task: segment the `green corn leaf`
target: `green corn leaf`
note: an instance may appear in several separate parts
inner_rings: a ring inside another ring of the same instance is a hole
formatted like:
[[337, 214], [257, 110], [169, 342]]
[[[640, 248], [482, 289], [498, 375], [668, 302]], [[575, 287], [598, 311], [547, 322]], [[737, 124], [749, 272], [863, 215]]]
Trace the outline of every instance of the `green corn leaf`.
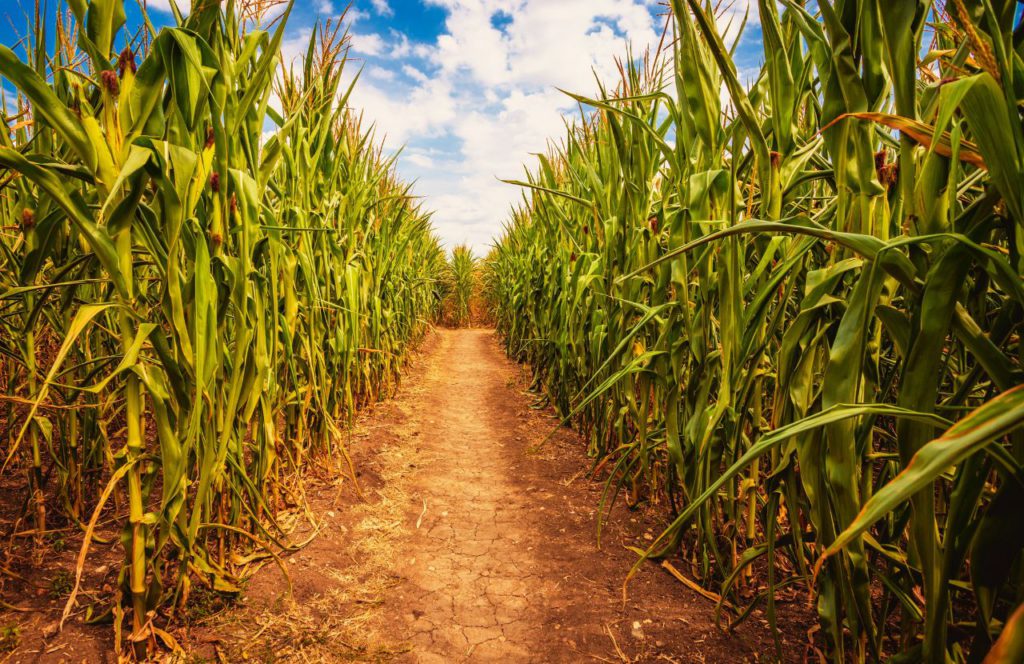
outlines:
[[940, 475], [972, 454], [1018, 428], [1024, 423], [1024, 386], [1019, 386], [992, 399], [949, 428], [942, 436], [932, 441], [919, 450], [910, 463], [897, 477], [883, 487], [866, 503], [855, 521], [848, 526], [824, 552], [821, 560], [834, 555], [888, 512], [935, 481]]

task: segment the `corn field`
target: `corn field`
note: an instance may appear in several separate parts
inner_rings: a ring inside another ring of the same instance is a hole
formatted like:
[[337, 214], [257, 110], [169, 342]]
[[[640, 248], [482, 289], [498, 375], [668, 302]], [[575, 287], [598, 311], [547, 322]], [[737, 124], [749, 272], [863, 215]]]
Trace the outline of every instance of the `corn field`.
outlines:
[[[187, 18], [175, 13], [176, 27], [127, 31], [123, 0], [72, 0], [51, 15], [38, 14], [22, 55], [0, 46], [0, 76], [17, 97], [6, 95], [0, 153], [0, 208], [5, 221], [0, 240], [0, 420], [4, 429], [2, 480], [24, 477], [23, 531], [39, 544], [50, 530], [66, 526], [83, 535], [75, 586], [63, 615], [113, 618], [118, 640], [133, 643], [138, 653], [166, 634], [157, 627], [163, 617], [185, 606], [196, 584], [227, 594], [237, 592], [240, 580], [295, 546], [288, 535], [303, 516], [302, 472], [312, 464], [345, 457], [341, 427], [358, 408], [396, 390], [406, 350], [438, 312], [446, 259], [428, 221], [373, 135], [346, 106], [351, 87], [343, 83], [347, 36], [335, 25], [320, 25], [297, 63], [283, 62], [281, 43], [291, 7], [239, 2], [195, 3]], [[115, 602], [82, 603], [79, 582], [91, 543], [118, 537], [125, 551]], [[284, 10], [275, 21], [263, 16], [267, 9]]]
[[623, 58], [620, 82], [593, 98], [573, 95], [588, 112], [519, 184], [527, 193], [485, 263], [485, 291], [510, 355], [533, 366], [534, 387], [587, 437], [595, 472], [606, 478], [602, 511], [617, 501], [663, 504], [672, 521], [637, 561], [681, 555], [684, 568], [720, 598], [718, 609], [725, 621], [741, 621], [760, 608], [774, 631], [791, 604], [812, 596], [822, 658], [837, 662], [1024, 662], [1024, 528], [1024, 366], [1024, 35], [1013, 0], [756, 2], [764, 51], [760, 70], [741, 77], [728, 45], [742, 25], [716, 20], [711, 2], [674, 0], [662, 47], [642, 58]]

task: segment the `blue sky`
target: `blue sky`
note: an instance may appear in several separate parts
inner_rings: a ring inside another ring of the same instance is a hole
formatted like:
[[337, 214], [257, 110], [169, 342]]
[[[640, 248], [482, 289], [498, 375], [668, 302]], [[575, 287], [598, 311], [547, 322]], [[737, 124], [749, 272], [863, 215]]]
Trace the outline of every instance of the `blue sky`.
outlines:
[[[434, 226], [447, 246], [467, 242], [480, 254], [485, 253], [521, 192], [497, 179], [522, 177], [522, 163], [532, 163], [531, 153], [544, 151], [547, 141], [563, 136], [565, 117], [573, 116], [575, 104], [556, 87], [588, 95], [595, 91], [594, 74], [613, 81], [616, 57], [623, 54], [628, 41], [637, 53], [658, 41], [664, 22], [664, 9], [659, 0], [355, 0], [346, 16], [353, 42], [346, 76], [354, 76], [361, 66], [364, 71], [350, 103], [363, 110], [390, 151], [404, 147], [398, 166], [403, 178], [416, 181], [415, 191], [434, 212]], [[348, 5], [342, 0], [296, 0], [284, 46], [286, 59], [300, 54], [317, 19], [338, 18]], [[5, 0], [0, 6], [0, 42], [11, 45], [24, 30], [35, 0]], [[741, 46], [740, 71], [760, 61], [760, 35], [754, 10]], [[168, 0], [147, 0], [155, 24], [169, 23]], [[745, 10], [750, 0], [734, 0], [731, 10], [734, 18]], [[129, 25], [138, 25], [139, 8], [129, 7]]]

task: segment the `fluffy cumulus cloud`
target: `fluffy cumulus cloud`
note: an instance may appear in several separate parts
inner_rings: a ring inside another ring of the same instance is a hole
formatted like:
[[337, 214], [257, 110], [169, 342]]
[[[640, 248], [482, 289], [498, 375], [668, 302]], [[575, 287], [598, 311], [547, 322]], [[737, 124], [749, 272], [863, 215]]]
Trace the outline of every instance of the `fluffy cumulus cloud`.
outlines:
[[[367, 33], [361, 24], [353, 33], [353, 56], [365, 60], [364, 71], [352, 101], [375, 124], [391, 150], [405, 146], [398, 165], [404, 177], [417, 180], [416, 191], [434, 212], [434, 224], [447, 246], [467, 241], [481, 255], [497, 235], [511, 206], [522, 197], [518, 188], [500, 182], [499, 178], [522, 178], [523, 164], [565, 133], [565, 118], [576, 113], [576, 103], [556, 88], [590, 94], [596, 90], [595, 75], [611, 81], [615, 74], [615, 58], [621, 56], [628, 42], [638, 50], [658, 41], [663, 23], [655, 0], [421, 0], [443, 10], [445, 18], [435, 37], [417, 42], [390, 28]], [[400, 4], [372, 0], [365, 8], [378, 14], [402, 10]]]
[[377, 13], [384, 16], [389, 16], [393, 15], [393, 11], [390, 6], [388, 0], [371, 0], [370, 3]]
[[[637, 55], [659, 42], [665, 22], [663, 0], [357, 0], [348, 13], [352, 56], [347, 75], [363, 72], [351, 102], [372, 123], [390, 151], [403, 148], [398, 164], [403, 177], [417, 180], [416, 191], [434, 213], [434, 224], [448, 247], [466, 241], [482, 255], [499, 232], [511, 206], [521, 200], [522, 192], [498, 178], [522, 179], [524, 163], [533, 166], [534, 155], [565, 134], [565, 123], [578, 113], [576, 103], [558, 88], [588, 95], [596, 93], [596, 78], [613, 84], [617, 75], [616, 59], [623, 56], [629, 43]], [[293, 16], [285, 44], [286, 59], [304, 50], [314, 17], [337, 17], [348, 2], [325, 0], [296, 0], [314, 11]], [[752, 0], [734, 0], [720, 19], [722, 30], [737, 28]], [[415, 25], [415, 16], [427, 16], [438, 25]], [[149, 0], [151, 5], [168, 0]]]

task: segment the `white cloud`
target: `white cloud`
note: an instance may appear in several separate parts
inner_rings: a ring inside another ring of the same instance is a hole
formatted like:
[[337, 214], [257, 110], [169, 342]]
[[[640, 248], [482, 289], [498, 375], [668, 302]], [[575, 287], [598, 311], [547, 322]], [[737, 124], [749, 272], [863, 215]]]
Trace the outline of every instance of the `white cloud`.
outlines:
[[[162, 12], [171, 12], [171, 0], [146, 0], [146, 8], [149, 10], [154, 10]], [[176, 0], [175, 4], [181, 12], [183, 14], [187, 14], [191, 6], [191, 0]]]
[[371, 17], [368, 13], [356, 7], [350, 6], [344, 16], [350, 27], [355, 25], [366, 20]]
[[408, 64], [402, 66], [401, 72], [410, 78], [421, 84], [427, 81], [428, 77], [424, 72], [412, 65]]
[[[434, 56], [438, 65], [448, 74], [462, 70], [486, 86], [562, 87], [580, 90], [593, 88], [593, 69], [606, 79], [615, 74], [615, 58], [624, 55], [627, 41], [640, 49], [658, 40], [660, 25], [651, 13], [658, 3], [639, 0], [496, 0], [430, 0], [448, 9], [447, 32], [438, 41]], [[492, 20], [499, 12], [509, 20], [502, 30], [493, 27]]]
[[391, 149], [409, 143], [399, 162], [401, 173], [417, 180], [415, 191], [426, 198], [426, 206], [434, 212], [434, 224], [447, 246], [468, 241], [481, 255], [499, 232], [511, 206], [522, 198], [522, 191], [497, 179], [522, 179], [523, 163], [534, 164], [533, 153], [544, 151], [550, 140], [561, 140], [565, 131], [565, 116], [575, 114], [576, 103], [555, 88], [590, 94], [596, 93], [595, 73], [614, 86], [615, 59], [624, 55], [626, 43], [632, 43], [638, 54], [660, 38], [661, 21], [652, 15], [656, 0], [427, 0], [446, 9], [447, 17], [442, 34], [432, 43], [393, 49], [385, 64], [403, 74], [402, 86], [391, 80], [379, 86], [372, 76], [360, 82], [351, 101], [375, 123]]
[[380, 35], [371, 33], [367, 34], [351, 33], [350, 36], [351, 49], [353, 53], [374, 56], [380, 56], [384, 51], [385, 47], [384, 40]]
[[[455, 92], [450, 81], [439, 79], [428, 80], [423, 84], [408, 88], [392, 85], [378, 86], [371, 76], [360, 79], [351, 101], [354, 107], [365, 112], [365, 118], [377, 125], [379, 135], [387, 137], [387, 145], [392, 149], [396, 149], [407, 143], [438, 137], [448, 130], [457, 120]], [[353, 67], [346, 73], [351, 77], [358, 69]]]
[[[550, 141], [562, 141], [567, 117], [578, 114], [576, 103], [556, 88], [593, 96], [597, 91], [595, 75], [612, 89], [619, 75], [615, 59], [625, 57], [628, 42], [637, 57], [658, 44], [664, 24], [662, 0], [420, 0], [445, 9], [447, 16], [442, 33], [430, 43], [411, 42], [406, 36], [391, 29], [370, 33], [366, 28], [353, 35], [353, 51], [366, 59], [366, 72], [350, 101], [376, 129], [390, 151], [407, 144], [398, 165], [403, 177], [416, 180], [415, 192], [424, 197], [440, 236], [448, 247], [466, 241], [481, 255], [500, 232], [511, 206], [522, 200], [522, 191], [497, 179], [523, 179], [523, 163], [533, 168], [536, 153], [546, 151]], [[751, 0], [736, 0], [719, 19], [720, 30], [734, 32]], [[386, 2], [370, 0], [378, 17], [392, 13]], [[358, 67], [353, 66], [347, 75], [353, 76]], [[749, 18], [756, 23], [756, 9]]]
[[390, 16], [394, 13], [387, 0], [370, 0], [372, 6], [377, 13], [383, 16]]
[[437, 163], [427, 150], [406, 150], [402, 156], [405, 161], [419, 168], [426, 169], [431, 169], [436, 167]]
[[398, 76], [394, 70], [385, 68], [378, 66], [367, 67], [365, 74], [367, 76], [374, 79], [386, 82], [392, 82], [396, 80]]
[[379, 56], [386, 57], [390, 62], [403, 60], [412, 54], [413, 47], [408, 37], [395, 31], [391, 31], [387, 36], [377, 33], [364, 33], [350, 32], [352, 53], [369, 56]]

